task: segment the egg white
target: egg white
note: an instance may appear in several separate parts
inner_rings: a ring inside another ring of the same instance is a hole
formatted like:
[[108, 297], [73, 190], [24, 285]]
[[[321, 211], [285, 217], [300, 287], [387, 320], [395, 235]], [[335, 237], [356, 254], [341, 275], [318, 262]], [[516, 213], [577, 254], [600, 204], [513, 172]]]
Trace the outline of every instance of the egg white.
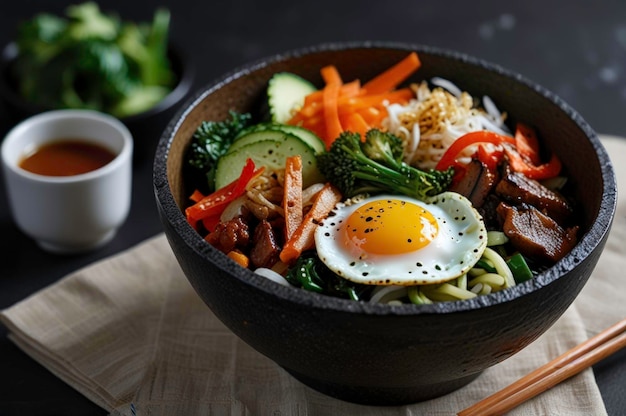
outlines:
[[[376, 285], [412, 285], [444, 283], [465, 274], [480, 258], [487, 244], [487, 232], [481, 216], [473, 207], [468, 199], [458, 193], [444, 192], [424, 202], [403, 196], [393, 195], [377, 195], [349, 205], [342, 203], [338, 204], [329, 217], [320, 224], [315, 233], [315, 244], [319, 258], [333, 271], [344, 278], [357, 283]], [[410, 253], [386, 255], [369, 253], [361, 259], [344, 246], [340, 237], [344, 232], [344, 228], [350, 215], [361, 206], [372, 201], [390, 199], [405, 201], [421, 206], [432, 214], [437, 221], [439, 231], [434, 240], [426, 246]]]

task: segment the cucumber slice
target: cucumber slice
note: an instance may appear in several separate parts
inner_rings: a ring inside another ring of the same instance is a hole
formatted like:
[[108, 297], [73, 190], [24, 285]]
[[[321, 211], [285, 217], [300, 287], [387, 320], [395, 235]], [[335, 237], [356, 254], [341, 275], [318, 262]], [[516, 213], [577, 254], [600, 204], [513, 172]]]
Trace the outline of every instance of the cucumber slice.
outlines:
[[326, 151], [326, 147], [324, 142], [317, 135], [311, 131], [302, 127], [295, 126], [289, 125], [280, 125], [279, 129], [297, 136], [298, 137], [314, 149], [315, 153], [318, 154]]
[[272, 121], [279, 123], [286, 123], [291, 117], [291, 111], [298, 106], [303, 105], [305, 96], [317, 90], [312, 83], [297, 75], [289, 72], [281, 72], [275, 74], [270, 78], [267, 91], [270, 114]]
[[301, 140], [295, 136], [280, 130], [264, 130], [260, 129], [255, 131], [249, 131], [245, 134], [238, 137], [231, 145], [226, 153], [229, 153], [237, 151], [240, 148], [259, 141], [265, 141], [269, 140], [276, 141], [281, 141], [286, 139], [286, 136], [293, 136], [291, 138]]
[[257, 167], [264, 166], [273, 170], [284, 169], [286, 157], [299, 154], [302, 158], [303, 187], [307, 187], [315, 183], [324, 181], [324, 177], [317, 168], [315, 153], [311, 147], [293, 135], [282, 133], [281, 138], [275, 139], [257, 140], [244, 145], [222, 156], [217, 163], [215, 175], [215, 188], [219, 189], [237, 179], [241, 173], [241, 169], [245, 165], [247, 158], [251, 158]]
[[[235, 149], [243, 144], [244, 144], [254, 141], [254, 139], [248, 136], [252, 133], [267, 131], [277, 131], [295, 135], [311, 147], [312, 147], [316, 154], [324, 152], [326, 150], [324, 142], [314, 133], [311, 131], [302, 127], [289, 125], [267, 122], [253, 125], [242, 131], [234, 141], [231, 147], [235, 146]], [[244, 140], [240, 143], [239, 143], [242, 139]]]

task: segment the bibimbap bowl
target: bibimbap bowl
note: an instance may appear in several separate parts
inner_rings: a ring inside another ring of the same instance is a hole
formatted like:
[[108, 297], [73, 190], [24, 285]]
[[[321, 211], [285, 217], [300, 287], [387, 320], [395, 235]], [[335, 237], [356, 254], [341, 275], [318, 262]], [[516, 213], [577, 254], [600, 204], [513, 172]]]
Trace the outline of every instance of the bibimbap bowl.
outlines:
[[[557, 320], [574, 300], [589, 278], [603, 249], [614, 214], [616, 199], [616, 183], [610, 160], [592, 128], [569, 106], [549, 91], [516, 73], [463, 54], [417, 45], [365, 42], [344, 44], [329, 44], [284, 53], [249, 64], [226, 75], [200, 90], [170, 122], [159, 143], [154, 164], [154, 191], [166, 236], [183, 271], [200, 297], [223, 323], [243, 340], [311, 388], [343, 400], [372, 405], [396, 405], [428, 400], [451, 392], [471, 382], [487, 368], [501, 362], [533, 342]], [[185, 158], [193, 133], [203, 120], [225, 120], [231, 111], [259, 113], [263, 108], [268, 80], [276, 72], [293, 72], [321, 86], [320, 68], [329, 64], [336, 65], [345, 80], [368, 79], [399, 61], [411, 51], [419, 53], [421, 67], [406, 83], [440, 77], [448, 80], [475, 96], [489, 96], [503, 111], [536, 127], [562, 162], [579, 205], [580, 230], [578, 242], [568, 254], [530, 280], [501, 291], [467, 300], [418, 305], [411, 304], [391, 305], [341, 299], [279, 284], [242, 267], [212, 246], [187, 222], [184, 210], [192, 190], [186, 182]]]

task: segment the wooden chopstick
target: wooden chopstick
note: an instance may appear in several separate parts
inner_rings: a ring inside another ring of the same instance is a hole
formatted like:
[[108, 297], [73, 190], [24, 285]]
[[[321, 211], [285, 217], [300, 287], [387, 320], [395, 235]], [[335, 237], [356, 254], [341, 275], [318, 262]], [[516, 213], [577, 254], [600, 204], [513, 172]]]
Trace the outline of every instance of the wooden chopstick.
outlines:
[[617, 323], [544, 365], [503, 389], [467, 408], [458, 413], [458, 416], [473, 416], [500, 415], [512, 409], [525, 401], [530, 399], [609, 356], [626, 346], [626, 318]]

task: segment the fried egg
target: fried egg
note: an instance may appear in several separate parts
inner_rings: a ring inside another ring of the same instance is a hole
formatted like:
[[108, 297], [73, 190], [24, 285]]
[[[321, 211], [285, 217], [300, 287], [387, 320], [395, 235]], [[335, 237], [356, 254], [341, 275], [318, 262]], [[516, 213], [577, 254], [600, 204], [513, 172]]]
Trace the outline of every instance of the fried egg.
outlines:
[[342, 277], [354, 282], [375, 285], [410, 285], [443, 283], [463, 275], [479, 260], [487, 244], [487, 232], [481, 216], [473, 207], [468, 199], [458, 193], [444, 192], [425, 202], [397, 195], [379, 195], [348, 204], [340, 202], [315, 231], [315, 243], [318, 256], [329, 268]]

